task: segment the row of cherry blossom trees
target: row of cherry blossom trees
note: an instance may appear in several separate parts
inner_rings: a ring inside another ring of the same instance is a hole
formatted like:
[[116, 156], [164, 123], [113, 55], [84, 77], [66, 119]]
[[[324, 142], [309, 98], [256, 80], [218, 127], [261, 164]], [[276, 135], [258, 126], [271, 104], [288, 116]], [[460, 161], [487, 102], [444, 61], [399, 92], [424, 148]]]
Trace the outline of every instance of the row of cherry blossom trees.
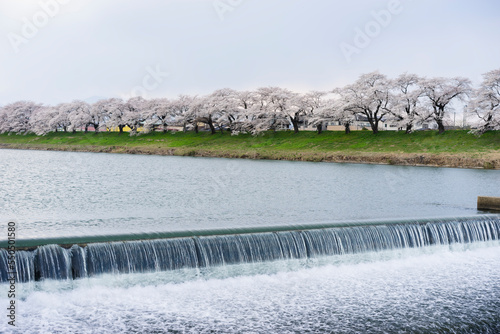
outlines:
[[169, 126], [181, 126], [185, 131], [190, 130], [197, 132], [200, 125], [205, 125], [213, 133], [224, 128], [234, 133], [259, 133], [263, 131], [293, 128], [297, 133], [301, 124], [307, 123], [315, 126], [320, 134], [326, 123], [335, 122], [344, 126], [346, 133], [350, 133], [350, 127], [356, 120], [361, 118], [370, 124], [373, 133], [378, 133], [380, 121], [390, 121], [410, 133], [417, 123], [435, 122], [440, 133], [445, 132], [444, 119], [452, 109], [452, 101], [467, 101], [467, 113], [475, 115], [478, 120], [478, 132], [500, 129], [500, 69], [484, 73], [484, 81], [475, 90], [467, 78], [423, 78], [413, 74], [403, 74], [393, 80], [377, 72], [361, 75], [356, 82], [329, 92], [312, 92], [301, 94], [279, 87], [264, 87], [251, 91], [237, 91], [230, 89], [220, 89], [207, 96], [190, 96], [182, 95], [175, 99], [160, 98], [150, 99], [135, 97], [125, 101], [118, 98], [105, 99], [91, 104], [77, 100], [72, 102], [49, 106], [27, 101], [11, 103], [0, 108], [0, 133], [13, 133], [22, 134], [31, 132], [41, 135], [51, 132], [85, 130], [92, 129], [96, 132], [114, 129], [121, 132], [128, 127], [133, 135], [141, 129], [146, 132], [160, 129], [165, 132]]

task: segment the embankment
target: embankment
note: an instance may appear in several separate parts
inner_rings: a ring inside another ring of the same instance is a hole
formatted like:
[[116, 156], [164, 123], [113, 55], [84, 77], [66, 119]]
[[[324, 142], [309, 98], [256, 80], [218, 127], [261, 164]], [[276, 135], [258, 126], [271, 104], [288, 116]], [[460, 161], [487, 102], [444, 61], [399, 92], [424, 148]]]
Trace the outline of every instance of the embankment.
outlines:
[[430, 131], [409, 134], [390, 132], [385, 132], [374, 135], [365, 131], [354, 132], [348, 135], [338, 132], [328, 132], [320, 135], [310, 132], [303, 132], [296, 134], [289, 132], [272, 132], [256, 137], [248, 135], [232, 136], [228, 133], [211, 135], [207, 133], [153, 133], [136, 136], [114, 133], [53, 133], [46, 136], [24, 135], [0, 135], [0, 148], [93, 152], [189, 156], [284, 160], [301, 161], [385, 164], [419, 166], [433, 166], [444, 167], [500, 169], [500, 132], [492, 132], [479, 137], [465, 131], [455, 130], [441, 135]]

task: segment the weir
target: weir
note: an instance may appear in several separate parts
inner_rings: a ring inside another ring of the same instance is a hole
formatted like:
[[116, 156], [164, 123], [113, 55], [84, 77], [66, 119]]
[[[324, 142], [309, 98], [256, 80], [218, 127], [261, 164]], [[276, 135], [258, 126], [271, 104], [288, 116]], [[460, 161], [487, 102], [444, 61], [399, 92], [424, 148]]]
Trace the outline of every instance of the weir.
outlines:
[[[243, 263], [251, 263], [276, 260], [313, 258], [318, 256], [350, 254], [394, 249], [500, 240], [500, 215], [482, 215], [472, 217], [414, 220], [369, 221], [347, 222], [328, 225], [314, 225], [267, 227], [242, 229], [210, 230], [142, 234], [49, 239], [32, 239], [16, 241], [16, 246], [28, 248], [15, 252], [17, 282], [27, 282], [46, 279], [75, 279], [94, 276], [105, 273], [136, 273], [173, 270], [185, 268], [198, 268]], [[9, 279], [8, 260], [8, 251], [0, 248], [0, 281], [5, 282]], [[5, 247], [7, 242], [3, 242], [0, 246]]]

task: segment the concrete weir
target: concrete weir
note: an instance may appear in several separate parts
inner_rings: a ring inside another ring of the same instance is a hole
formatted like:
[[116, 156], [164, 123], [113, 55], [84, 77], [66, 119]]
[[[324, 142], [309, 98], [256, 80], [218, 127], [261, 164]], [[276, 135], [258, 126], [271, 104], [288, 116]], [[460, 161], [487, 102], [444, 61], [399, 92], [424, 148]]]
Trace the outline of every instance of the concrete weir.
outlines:
[[[266, 227], [224, 230], [186, 231], [175, 234], [152, 235], [135, 235], [136, 240], [121, 241], [127, 236], [108, 236], [107, 240], [88, 238], [85, 244], [75, 243], [68, 248], [59, 246], [58, 240], [63, 245], [71, 244], [70, 239], [62, 240], [52, 239], [50, 244], [40, 245], [32, 250], [19, 250], [15, 252], [16, 279], [20, 282], [29, 282], [47, 279], [76, 279], [108, 273], [118, 274], [137, 273], [174, 270], [186, 268], [201, 268], [246, 263], [258, 263], [268, 261], [296, 259], [309, 259], [321, 256], [333, 256], [409, 248], [420, 248], [434, 245], [441, 246], [459, 243], [466, 244], [476, 242], [493, 242], [497, 244], [500, 239], [500, 215], [479, 215], [470, 218], [438, 219], [421, 219], [410, 221], [353, 222], [341, 225], [326, 225], [275, 227]], [[10, 250], [0, 249], [0, 283], [9, 281], [12, 260]], [[40, 244], [50, 240], [31, 240]]]
[[478, 196], [477, 203], [477, 209], [480, 210], [491, 210], [500, 211], [500, 197], [494, 197]]
[[[418, 224], [424, 224], [436, 222], [462, 222], [479, 220], [500, 219], [500, 215], [494, 214], [482, 215], [459, 217], [434, 217], [414, 219], [390, 219], [368, 220], [338, 221], [331, 223], [309, 224], [302, 224], [275, 226], [263, 226], [217, 229], [208, 229], [160, 232], [138, 233], [106, 235], [90, 235], [21, 239], [16, 239], [16, 250], [33, 250], [40, 246], [49, 245], [57, 245], [68, 249], [75, 245], [83, 247], [91, 243], [98, 243], [121, 242], [160, 239], [168, 239], [193, 237], [235, 235], [294, 231], [305, 230], [312, 230], [332, 228], [340, 228], [362, 226], [393, 225]], [[8, 240], [0, 240], [0, 249], [8, 247]]]

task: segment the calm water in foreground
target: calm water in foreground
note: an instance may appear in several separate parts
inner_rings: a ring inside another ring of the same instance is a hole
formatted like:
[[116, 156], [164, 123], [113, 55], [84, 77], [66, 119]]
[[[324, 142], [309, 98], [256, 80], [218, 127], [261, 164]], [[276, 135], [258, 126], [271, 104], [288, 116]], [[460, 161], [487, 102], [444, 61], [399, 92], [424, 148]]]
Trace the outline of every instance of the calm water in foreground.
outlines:
[[[107, 274], [90, 278], [64, 281], [49, 280], [17, 284], [17, 326], [15, 330], [5, 320], [0, 320], [0, 333], [163, 333], [168, 332], [267, 333], [342, 332], [494, 333], [500, 330], [500, 242], [463, 244], [323, 257], [305, 260], [293, 260], [136, 274]], [[264, 161], [79, 153], [0, 150], [0, 222], [4, 236], [7, 221], [13, 219], [17, 222], [20, 238], [235, 227], [320, 223], [359, 219], [416, 218], [439, 216], [468, 216], [480, 214], [475, 208], [477, 195], [499, 196], [500, 171], [469, 170], [366, 165]], [[9, 303], [6, 284], [0, 286], [0, 309], [5, 309]]]

